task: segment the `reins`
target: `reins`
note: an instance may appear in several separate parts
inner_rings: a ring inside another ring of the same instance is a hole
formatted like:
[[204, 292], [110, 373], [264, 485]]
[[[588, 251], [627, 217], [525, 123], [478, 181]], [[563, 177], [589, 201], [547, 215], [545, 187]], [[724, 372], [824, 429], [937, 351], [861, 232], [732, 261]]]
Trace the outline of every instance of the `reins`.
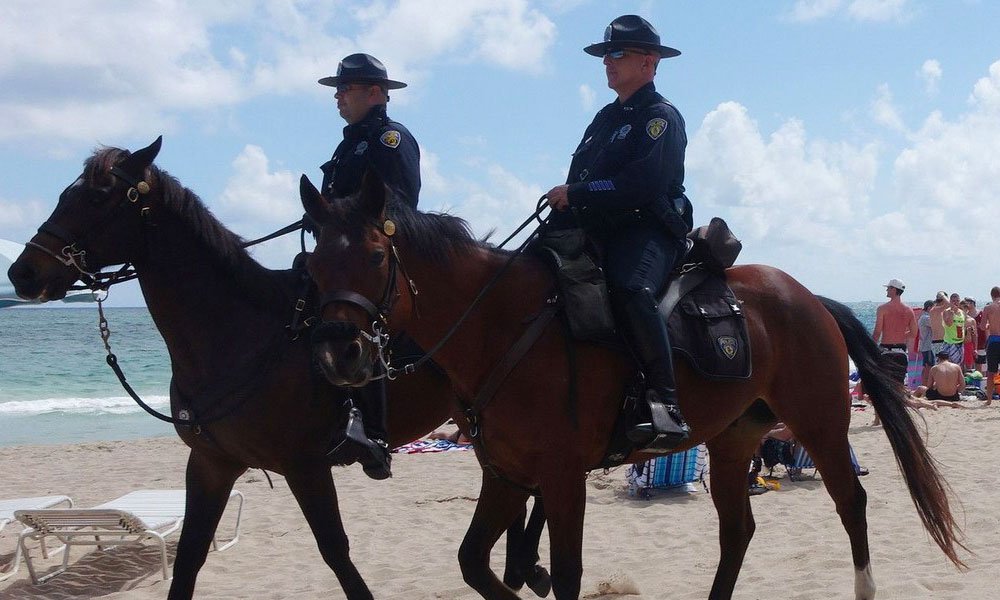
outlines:
[[[513, 251], [506, 261], [488, 282], [482, 287], [477, 295], [453, 325], [435, 345], [417, 360], [405, 365], [401, 368], [394, 367], [383, 359], [385, 370], [385, 377], [390, 380], [394, 379], [400, 374], [411, 374], [431, 359], [452, 337], [480, 303], [493, 288], [515, 259], [519, 257], [534, 239], [540, 228], [548, 221], [547, 217], [539, 220], [540, 225]], [[539, 200], [535, 212], [529, 217], [496, 248], [501, 248], [541, 214], [549, 206], [543, 202], [547, 197], [543, 195]], [[382, 356], [382, 348], [379, 346], [379, 355]]]

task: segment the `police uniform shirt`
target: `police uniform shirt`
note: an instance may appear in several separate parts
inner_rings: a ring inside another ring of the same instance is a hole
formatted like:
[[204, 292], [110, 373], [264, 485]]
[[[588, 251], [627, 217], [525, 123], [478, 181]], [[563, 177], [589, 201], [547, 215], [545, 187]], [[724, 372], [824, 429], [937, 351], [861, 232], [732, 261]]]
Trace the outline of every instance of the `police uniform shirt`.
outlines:
[[345, 126], [343, 141], [339, 144], [330, 160], [321, 166], [323, 173], [322, 193], [329, 198], [344, 197], [359, 191], [366, 168], [372, 168], [390, 188], [399, 200], [416, 209], [420, 187], [419, 160], [419, 148], [415, 139], [403, 125], [388, 118], [385, 105], [375, 105], [361, 122]]
[[601, 216], [643, 209], [664, 220], [676, 219], [677, 213], [690, 209], [684, 194], [684, 157], [687, 140], [684, 121], [677, 109], [656, 92], [654, 84], [650, 82], [638, 90], [623, 104], [618, 99], [601, 109], [585, 132], [582, 141], [574, 153], [567, 180], [569, 205], [586, 223], [600, 223]]

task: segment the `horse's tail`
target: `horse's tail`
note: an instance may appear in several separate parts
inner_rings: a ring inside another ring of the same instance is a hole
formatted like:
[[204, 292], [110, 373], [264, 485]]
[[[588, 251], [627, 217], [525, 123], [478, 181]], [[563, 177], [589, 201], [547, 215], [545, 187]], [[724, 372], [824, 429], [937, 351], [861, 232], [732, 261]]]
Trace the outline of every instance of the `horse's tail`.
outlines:
[[931, 456], [905, 404], [906, 390], [900, 383], [901, 375], [898, 363], [883, 358], [879, 348], [865, 327], [848, 307], [831, 299], [816, 296], [835, 319], [846, 343], [849, 355], [854, 362], [864, 387], [881, 421], [894, 453], [897, 464], [902, 472], [912, 499], [925, 528], [949, 559], [958, 567], [965, 568], [965, 564], [958, 556], [956, 546], [969, 551], [960, 541], [962, 533], [950, 510], [947, 484], [939, 472], [937, 461]]

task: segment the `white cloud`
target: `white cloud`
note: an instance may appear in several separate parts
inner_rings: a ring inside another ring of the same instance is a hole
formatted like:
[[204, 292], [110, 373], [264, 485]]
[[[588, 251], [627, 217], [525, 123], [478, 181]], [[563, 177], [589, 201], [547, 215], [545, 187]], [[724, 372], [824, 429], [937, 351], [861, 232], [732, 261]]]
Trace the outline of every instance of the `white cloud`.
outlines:
[[333, 72], [339, 58], [362, 47], [384, 60], [394, 78], [420, 80], [429, 66], [447, 58], [537, 73], [546, 70], [546, 55], [556, 36], [555, 24], [525, 0], [467, 0], [460, 3], [443, 3], [432, 0], [377, 1], [349, 9], [341, 2], [259, 0], [251, 5], [233, 0], [205, 3], [188, 0], [146, 3], [120, 2], [88, 5], [84, 20], [78, 1], [62, 0], [41, 3], [13, 0], [5, 5], [0, 29], [0, 141], [33, 137], [89, 142], [167, 131], [187, 113], [235, 106], [259, 94], [320, 93], [315, 79]]
[[854, 0], [848, 7], [847, 11], [849, 16], [854, 19], [860, 21], [887, 22], [893, 21], [897, 22], [904, 21], [910, 17], [906, 7], [908, 0]]
[[821, 19], [830, 16], [840, 9], [843, 2], [842, 0], [797, 0], [789, 16], [792, 21], [805, 22]]
[[281, 225], [297, 220], [302, 214], [298, 191], [298, 175], [290, 170], [271, 171], [269, 160], [261, 147], [248, 144], [232, 163], [233, 173], [220, 197], [220, 208], [226, 214], [248, 224], [248, 228], [257, 231], [277, 225]]
[[895, 131], [905, 133], [906, 128], [893, 102], [892, 94], [888, 84], [883, 83], [878, 87], [876, 97], [871, 106], [872, 116], [876, 122], [889, 128]]
[[[990, 66], [988, 75], [975, 83], [970, 101], [970, 111], [949, 122], [939, 111], [930, 114], [919, 129], [911, 135], [911, 143], [896, 157], [893, 168], [895, 202], [901, 209], [903, 226], [919, 228], [929, 240], [955, 240], [949, 255], [954, 259], [979, 256], [983, 248], [991, 247], [995, 242], [995, 233], [989, 224], [995, 223], [996, 185], [1000, 178], [1000, 104], [1000, 60]], [[890, 236], [883, 234], [878, 227], [886, 222], [885, 218], [873, 224], [871, 234], [883, 240], [887, 252], [900, 255], [919, 255], [930, 246], [891, 244]]]
[[594, 108], [596, 103], [596, 91], [587, 84], [582, 84], [579, 88], [580, 97], [583, 109], [587, 112], [591, 112]]
[[902, 22], [908, 20], [911, 14], [907, 6], [908, 0], [854, 0], [848, 3], [843, 0], [797, 0], [789, 14], [788, 19], [795, 22], [810, 22], [837, 16], [842, 16], [855, 21], [872, 22]]
[[943, 75], [943, 71], [939, 61], [935, 59], [929, 59], [924, 61], [918, 73], [919, 77], [924, 81], [925, 91], [929, 94], [935, 94], [938, 90], [939, 83]]
[[686, 163], [690, 181], [697, 182], [691, 194], [700, 216], [720, 209], [733, 216], [738, 234], [753, 240], [767, 240], [768, 246], [802, 246], [837, 250], [847, 244], [845, 228], [866, 210], [877, 170], [877, 159], [874, 145], [859, 146], [808, 139], [804, 125], [796, 119], [788, 120], [766, 138], [743, 106], [734, 101], [721, 104], [707, 115], [689, 145]]

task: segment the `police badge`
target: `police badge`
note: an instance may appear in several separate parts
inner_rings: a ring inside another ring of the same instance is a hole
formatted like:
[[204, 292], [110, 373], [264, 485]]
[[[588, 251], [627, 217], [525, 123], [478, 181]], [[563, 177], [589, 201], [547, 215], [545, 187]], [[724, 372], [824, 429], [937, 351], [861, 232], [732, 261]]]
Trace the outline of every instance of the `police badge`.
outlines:
[[659, 138], [667, 128], [667, 123], [665, 119], [661, 118], [653, 118], [646, 125], [646, 133], [654, 140]]
[[380, 138], [381, 143], [386, 146], [393, 149], [397, 148], [401, 140], [401, 134], [396, 130], [389, 130], [382, 134]]
[[736, 356], [738, 349], [738, 343], [736, 338], [732, 336], [721, 336], [716, 340], [721, 350], [726, 357], [731, 360]]

